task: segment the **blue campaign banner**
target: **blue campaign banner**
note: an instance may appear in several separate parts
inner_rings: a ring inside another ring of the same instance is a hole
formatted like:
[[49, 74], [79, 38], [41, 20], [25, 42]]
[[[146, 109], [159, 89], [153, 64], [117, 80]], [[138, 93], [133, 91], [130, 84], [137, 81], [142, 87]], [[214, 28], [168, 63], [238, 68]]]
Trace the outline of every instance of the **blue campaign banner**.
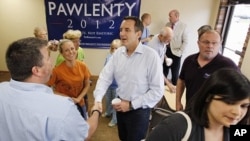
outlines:
[[45, 0], [45, 6], [46, 18], [48, 33], [49, 41], [54, 39], [58, 40], [62, 38], [63, 33], [70, 29], [79, 30], [82, 32], [81, 43], [81, 47], [90, 48], [109, 48], [111, 41], [116, 38], [119, 38], [119, 30], [120, 24], [122, 20], [125, 16], [140, 16], [140, 10], [141, 0]]

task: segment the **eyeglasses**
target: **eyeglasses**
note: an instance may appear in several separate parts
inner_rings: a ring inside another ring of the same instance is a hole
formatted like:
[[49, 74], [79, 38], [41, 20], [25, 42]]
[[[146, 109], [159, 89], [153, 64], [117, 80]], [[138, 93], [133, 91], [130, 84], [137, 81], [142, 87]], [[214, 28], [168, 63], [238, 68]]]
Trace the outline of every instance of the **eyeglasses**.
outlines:
[[204, 41], [198, 41], [205, 45], [209, 45], [212, 44], [214, 46], [219, 45], [220, 42], [216, 42]]

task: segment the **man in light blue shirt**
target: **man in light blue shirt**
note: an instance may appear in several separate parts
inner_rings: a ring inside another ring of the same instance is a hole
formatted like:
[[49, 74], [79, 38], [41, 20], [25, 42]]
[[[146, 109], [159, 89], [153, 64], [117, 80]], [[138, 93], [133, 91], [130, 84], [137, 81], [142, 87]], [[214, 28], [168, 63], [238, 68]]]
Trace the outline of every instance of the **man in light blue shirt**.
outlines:
[[142, 17], [141, 15], [141, 20], [143, 24], [144, 28], [141, 36], [141, 40], [140, 40], [142, 44], [147, 45], [151, 38], [150, 37], [151, 33], [150, 35], [150, 31], [148, 27], [151, 23], [151, 15], [148, 13], [143, 13]]
[[4, 82], [0, 83], [0, 141], [32, 141], [36, 140], [43, 141], [49, 141], [70, 140], [75, 141], [80, 140], [82, 141], [89, 138], [94, 132], [98, 124], [98, 119], [101, 112], [94, 106], [92, 111], [93, 115], [86, 122], [81, 116], [72, 100], [68, 98], [53, 94], [53, 90], [44, 84], [49, 80], [52, 68], [51, 61], [47, 47], [48, 42], [34, 37], [29, 38], [21, 39], [12, 43], [7, 50], [6, 55], [6, 62], [12, 78], [11, 78], [10, 82]]
[[107, 89], [114, 79], [117, 81], [118, 86], [117, 90], [117, 94], [121, 101], [120, 103], [113, 105], [114, 109], [117, 111], [118, 131], [120, 140], [125, 141], [139, 141], [145, 137], [148, 127], [150, 111], [150, 108], [154, 107], [162, 97], [164, 92], [164, 79], [162, 71], [162, 62], [157, 53], [153, 49], [142, 44], [139, 39], [140, 39], [143, 29], [143, 25], [137, 17], [129, 16], [125, 17], [121, 24], [120, 29], [120, 37], [123, 46], [117, 49], [117, 50], [110, 59], [101, 72], [98, 79], [96, 87], [94, 91], [95, 105], [102, 106], [101, 102], [104, 95]]
[[[172, 59], [170, 58], [169, 58], [165, 55], [166, 51], [166, 45], [168, 45], [173, 37], [173, 32], [171, 28], [169, 27], [163, 27], [160, 31], [160, 33], [156, 35], [148, 42], [148, 46], [152, 47], [158, 54], [162, 61], [162, 63], [163, 63], [167, 62], [163, 60]], [[172, 82], [167, 79], [167, 76], [164, 76], [165, 83], [168, 87], [170, 92], [175, 93], [176, 89], [176, 86], [171, 83]]]
[[163, 27], [160, 31], [160, 33], [153, 36], [153, 38], [148, 42], [148, 46], [152, 47], [158, 54], [160, 57], [162, 61], [163, 64], [164, 58], [165, 60], [167, 56], [165, 55], [166, 51], [166, 44], [167, 46], [170, 42], [173, 36], [173, 32], [171, 28], [169, 27]]

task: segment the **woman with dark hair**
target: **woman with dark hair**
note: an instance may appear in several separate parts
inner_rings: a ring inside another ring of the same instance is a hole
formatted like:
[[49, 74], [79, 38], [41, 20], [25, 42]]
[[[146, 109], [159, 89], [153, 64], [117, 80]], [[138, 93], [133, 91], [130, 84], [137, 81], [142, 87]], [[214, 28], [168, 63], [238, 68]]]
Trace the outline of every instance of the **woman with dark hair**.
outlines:
[[[188, 140], [197, 141], [202, 141], [209, 140], [218, 141], [216, 140], [225, 141], [229, 141], [229, 129], [230, 125], [244, 124], [248, 124], [247, 120], [249, 119], [250, 113], [250, 83], [248, 79], [242, 74], [236, 70], [224, 68], [217, 71], [212, 74], [205, 82], [196, 94], [192, 97], [191, 101], [187, 105], [187, 107], [185, 111], [189, 116], [192, 122], [192, 129]], [[187, 120], [180, 114], [176, 113], [166, 118], [160, 123], [156, 127], [147, 138], [147, 141], [164, 141], [162, 140], [180, 141], [186, 133], [187, 127]]]

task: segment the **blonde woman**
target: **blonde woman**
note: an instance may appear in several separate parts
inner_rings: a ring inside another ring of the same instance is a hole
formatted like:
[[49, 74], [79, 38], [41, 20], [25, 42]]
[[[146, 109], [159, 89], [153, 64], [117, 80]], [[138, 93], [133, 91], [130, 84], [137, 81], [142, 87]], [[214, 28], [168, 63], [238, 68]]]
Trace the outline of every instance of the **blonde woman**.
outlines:
[[[63, 34], [63, 38], [66, 39], [70, 40], [72, 41], [77, 52], [76, 59], [82, 61], [83, 61], [84, 57], [84, 52], [82, 48], [80, 46], [80, 41], [81, 43], [80, 39], [82, 35], [81, 31], [79, 30], [73, 30], [71, 29], [69, 30]], [[63, 56], [60, 53], [57, 58], [55, 66], [57, 66], [65, 60]]]
[[77, 105], [78, 109], [84, 118], [87, 119], [86, 108], [84, 101], [84, 96], [86, 95], [90, 85], [89, 81], [90, 77], [89, 69], [87, 67], [83, 62], [75, 59], [77, 54], [74, 44], [71, 40], [65, 39], [63, 39], [59, 44], [59, 49], [60, 53], [65, 59], [64, 61], [54, 68], [50, 79], [48, 83], [48, 85], [53, 87], [56, 94], [60, 94], [61, 95], [70, 97], [74, 102]]

